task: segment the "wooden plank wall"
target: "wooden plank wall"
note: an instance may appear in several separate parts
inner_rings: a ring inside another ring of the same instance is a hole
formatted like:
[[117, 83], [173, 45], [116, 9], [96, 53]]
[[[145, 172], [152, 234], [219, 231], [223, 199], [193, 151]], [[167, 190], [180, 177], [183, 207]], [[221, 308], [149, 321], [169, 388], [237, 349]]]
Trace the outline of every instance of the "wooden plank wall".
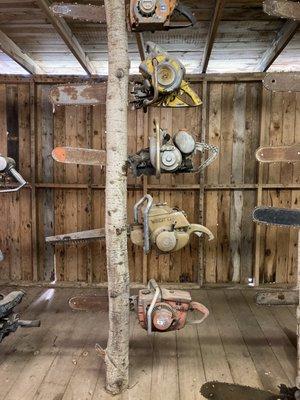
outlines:
[[[30, 108], [30, 83], [0, 85], [0, 152], [17, 158], [19, 170], [31, 184], [18, 194], [1, 195], [0, 236], [0, 247], [6, 255], [5, 261], [0, 264], [0, 280], [56, 281], [98, 283], [106, 281], [105, 254], [105, 242], [51, 247], [45, 246], [44, 236], [64, 233], [104, 226], [105, 168], [66, 165], [54, 163], [51, 157], [52, 147], [64, 145], [105, 149], [105, 106], [91, 107], [58, 107], [54, 114], [48, 99], [50, 84], [34, 84], [35, 108]], [[220, 147], [220, 157], [205, 171], [204, 210], [199, 209], [200, 174], [174, 175], [163, 175], [159, 181], [154, 178], [128, 178], [128, 221], [133, 220], [133, 205], [147, 189], [154, 199], [185, 210], [191, 222], [199, 222], [202, 215], [204, 224], [215, 233], [215, 241], [204, 243], [203, 261], [204, 281], [210, 283], [231, 281], [244, 283], [253, 278], [255, 263], [255, 241], [257, 233], [251, 219], [251, 211], [257, 203], [258, 165], [253, 155], [261, 140], [265, 143], [289, 143], [299, 139], [299, 94], [273, 94], [263, 91], [261, 82], [209, 82], [203, 107], [175, 110], [151, 108], [147, 115], [141, 111], [128, 111], [128, 149], [130, 154], [144, 147], [153, 128], [153, 119], [157, 118], [163, 127], [173, 133], [182, 128], [188, 128], [200, 141], [202, 122], [202, 112], [206, 113], [206, 141]], [[199, 273], [199, 241], [195, 236], [185, 249], [172, 255], [158, 256], [153, 252], [145, 259], [141, 250], [129, 242], [129, 261], [131, 282], [141, 283], [151, 276], [162, 282], [197, 282]], [[263, 228], [259, 234], [260, 252], [259, 262], [261, 282], [291, 282], [295, 281], [296, 255], [296, 233]], [[299, 184], [299, 166], [272, 166], [263, 171], [263, 204], [279, 204], [297, 207], [299, 190], [272, 189], [285, 183]], [[284, 251], [277, 254], [276, 249], [284, 237]], [[31, 143], [33, 117], [36, 139]], [[193, 85], [198, 93], [202, 94], [202, 84]], [[30, 154], [30, 148], [34, 149], [34, 158]], [[34, 255], [38, 258], [35, 266]], [[261, 126], [265, 134], [261, 136]]]

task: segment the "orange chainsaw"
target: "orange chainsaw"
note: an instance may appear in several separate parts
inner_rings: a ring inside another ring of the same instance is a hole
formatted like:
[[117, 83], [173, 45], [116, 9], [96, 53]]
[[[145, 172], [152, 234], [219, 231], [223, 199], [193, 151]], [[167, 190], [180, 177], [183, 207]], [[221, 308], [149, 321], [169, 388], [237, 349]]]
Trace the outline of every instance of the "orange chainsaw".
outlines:
[[[169, 290], [165, 288], [161, 288], [154, 279], [150, 279], [147, 289], [140, 289], [138, 296], [130, 296], [130, 309], [136, 312], [140, 326], [150, 335], [154, 332], [165, 332], [179, 330], [190, 324], [201, 324], [209, 315], [209, 310], [203, 304], [193, 301], [189, 292], [180, 290]], [[86, 311], [108, 311], [108, 301], [107, 296], [101, 296], [95, 295], [93, 296], [77, 296], [70, 299], [69, 304], [73, 310]], [[201, 318], [196, 320], [187, 320], [188, 311], [196, 311], [202, 314]]]

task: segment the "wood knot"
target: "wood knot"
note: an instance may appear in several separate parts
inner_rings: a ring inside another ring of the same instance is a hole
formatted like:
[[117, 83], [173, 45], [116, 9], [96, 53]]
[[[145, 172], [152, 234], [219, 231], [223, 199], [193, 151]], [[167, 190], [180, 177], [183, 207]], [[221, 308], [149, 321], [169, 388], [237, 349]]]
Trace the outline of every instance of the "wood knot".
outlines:
[[116, 72], [116, 76], [118, 79], [122, 79], [123, 78], [125, 74], [124, 75], [124, 70], [122, 68], [118, 68]]

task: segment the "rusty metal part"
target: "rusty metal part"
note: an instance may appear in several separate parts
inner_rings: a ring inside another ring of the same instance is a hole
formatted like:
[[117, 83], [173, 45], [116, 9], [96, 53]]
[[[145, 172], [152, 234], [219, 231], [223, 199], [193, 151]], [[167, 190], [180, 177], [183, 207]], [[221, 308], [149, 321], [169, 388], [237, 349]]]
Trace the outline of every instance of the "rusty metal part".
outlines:
[[[196, 19], [188, 7], [179, 4], [178, 0], [130, 0], [129, 23], [132, 31], [153, 31], [186, 28], [192, 26], [196, 23]], [[170, 20], [175, 10], [180, 16], [185, 18], [186, 22], [177, 22]]]
[[79, 311], [108, 311], [108, 297], [104, 295], [103, 296], [99, 295], [91, 295], [87, 296], [81, 295], [83, 296], [76, 296], [69, 299], [69, 305], [71, 309]]
[[105, 9], [104, 5], [100, 6], [80, 4], [68, 3], [53, 3], [50, 7], [51, 11], [56, 15], [61, 17], [90, 22], [101, 23], [106, 22], [106, 18]]
[[256, 159], [260, 162], [270, 163], [273, 162], [295, 162], [300, 161], [300, 143], [288, 146], [281, 146], [263, 147], [259, 148], [256, 152]]
[[75, 164], [95, 166], [104, 166], [106, 162], [106, 150], [99, 150], [82, 148], [68, 147], [56, 147], [52, 152], [52, 157], [55, 161], [68, 164]]
[[[140, 290], [139, 293], [137, 303], [137, 311], [139, 323], [143, 329], [147, 330], [148, 334], [150, 335], [154, 332], [165, 332], [183, 329], [186, 324], [200, 324], [208, 317], [209, 313], [208, 309], [204, 305], [192, 301], [190, 293], [186, 291], [178, 290], [169, 290], [165, 288], [161, 288], [154, 279], [151, 279], [148, 284], [148, 288]], [[187, 319], [188, 311], [193, 311], [194, 309], [204, 315], [201, 319], [189, 321]]]
[[274, 305], [298, 305], [299, 303], [299, 291], [295, 289], [296, 290], [290, 289], [292, 290], [287, 290], [265, 291], [261, 291], [256, 294], [255, 299], [256, 304], [261, 305], [265, 305], [269, 306]]
[[96, 84], [91, 85], [85, 84], [70, 84], [58, 86], [52, 88], [49, 94], [49, 98], [51, 102], [54, 106], [73, 105], [95, 106], [101, 104], [106, 104], [106, 100], [107, 84], [104, 82]]
[[46, 237], [46, 243], [57, 245], [55, 244], [67, 244], [85, 242], [102, 239], [105, 238], [105, 231], [106, 230], [103, 228], [91, 230], [84, 231], [65, 234]]
[[289, 228], [293, 228], [300, 229], [300, 210], [294, 209], [277, 208], [273, 207], [260, 206], [255, 208], [252, 215], [253, 221], [259, 223], [263, 224]]
[[300, 72], [289, 72], [287, 73], [282, 72], [278, 73], [268, 73], [263, 80], [263, 85], [267, 90], [283, 92], [289, 91], [294, 92], [300, 92]]
[[300, 20], [300, 3], [296, 1], [280, 0], [265, 0], [263, 4], [263, 6], [264, 12], [272, 16], [276, 16], [281, 18], [285, 18], [295, 20]]

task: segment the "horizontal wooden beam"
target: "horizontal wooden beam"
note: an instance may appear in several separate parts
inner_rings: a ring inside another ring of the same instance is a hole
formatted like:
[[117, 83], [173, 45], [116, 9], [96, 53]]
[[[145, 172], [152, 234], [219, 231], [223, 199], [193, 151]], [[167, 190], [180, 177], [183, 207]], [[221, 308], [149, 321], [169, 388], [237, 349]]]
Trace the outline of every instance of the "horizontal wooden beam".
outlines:
[[259, 62], [257, 66], [258, 71], [264, 72], [268, 70], [268, 69], [274, 62], [286, 47], [291, 40], [294, 36], [298, 29], [300, 25], [300, 23], [296, 21], [287, 21], [283, 26], [279, 32], [277, 33], [276, 37], [271, 45], [264, 54], [262, 58]]
[[[15, 75], [0, 75], [0, 83], [25, 83], [34, 82], [37, 84], [52, 84], [79, 83], [92, 84], [107, 81], [107, 76], [88, 77], [69, 75], [58, 75], [54, 76], [42, 75], [29, 76]], [[187, 80], [192, 83], [200, 83], [204, 81], [211, 82], [261, 82], [267, 74], [259, 72], [254, 73], [227, 73], [219, 74], [215, 73], [211, 74], [204, 74], [186, 75]], [[131, 75], [130, 80], [134, 80], [139, 76]]]
[[95, 75], [96, 71], [88, 58], [82, 48], [77, 39], [73, 33], [64, 19], [56, 16], [50, 9], [50, 4], [48, 0], [36, 0], [37, 4], [44, 13], [49, 21], [63, 40], [69, 49], [85, 71], [90, 75]]
[[207, 69], [212, 51], [215, 40], [222, 15], [226, 0], [216, 0], [215, 2], [215, 6], [213, 16], [211, 21], [207, 38], [203, 56], [201, 67], [201, 72], [204, 73], [208, 70]]
[[[214, 190], [254, 190], [261, 186], [263, 190], [292, 190], [290, 189], [300, 190], [300, 184], [295, 183], [289, 184], [279, 184], [264, 184], [260, 185], [256, 184], [229, 184], [203, 185], [203, 189], [207, 191]], [[105, 190], [105, 185], [95, 185], [81, 184], [73, 183], [75, 184], [51, 183], [37, 183], [33, 186], [38, 189], [48, 189], [85, 190], [89, 189], [98, 190]], [[167, 190], [170, 191], [177, 191], [200, 190], [200, 184], [193, 184], [191, 185], [176, 185], [172, 186], [164, 185], [148, 185], [146, 189], [153, 191]], [[143, 190], [143, 185], [142, 184], [138, 185], [127, 185], [128, 190]], [[31, 187], [31, 185], [27, 185], [26, 187]]]
[[0, 49], [7, 55], [17, 63], [24, 69], [31, 74], [38, 74], [45, 73], [40, 66], [31, 58], [20, 49], [4, 32], [0, 31]]

